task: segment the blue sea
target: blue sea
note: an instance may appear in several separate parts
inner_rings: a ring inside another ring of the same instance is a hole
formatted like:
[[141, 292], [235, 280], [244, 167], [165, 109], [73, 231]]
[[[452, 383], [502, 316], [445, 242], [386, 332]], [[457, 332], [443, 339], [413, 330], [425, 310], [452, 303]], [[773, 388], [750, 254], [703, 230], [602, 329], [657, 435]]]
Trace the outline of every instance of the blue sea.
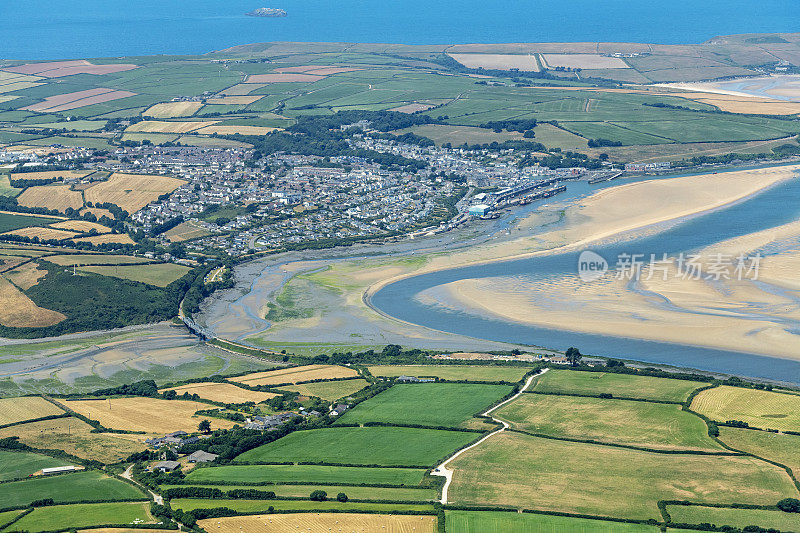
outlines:
[[[600, 41], [662, 43], [666, 44], [699, 43], [717, 35], [760, 32], [791, 32], [800, 29], [800, 10], [794, 0], [668, 0], [505, 0], [500, 2], [436, 0], [137, 0], [0, 0], [0, 17], [3, 21], [0, 59], [43, 59], [165, 54], [198, 54], [246, 43], [272, 41], [363, 42], [419, 44]], [[253, 18], [243, 14], [259, 7], [285, 8], [289, 15], [284, 18]]]

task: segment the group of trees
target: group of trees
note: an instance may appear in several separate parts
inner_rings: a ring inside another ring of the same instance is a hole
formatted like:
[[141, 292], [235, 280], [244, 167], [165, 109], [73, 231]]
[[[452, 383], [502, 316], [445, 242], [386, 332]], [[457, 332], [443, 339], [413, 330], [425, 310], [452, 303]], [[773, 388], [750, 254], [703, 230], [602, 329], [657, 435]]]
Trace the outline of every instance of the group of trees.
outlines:
[[506, 119], [508, 120], [490, 121], [479, 125], [480, 128], [491, 129], [498, 133], [503, 130], [512, 131], [523, 133], [533, 129], [537, 124], [537, 119]]

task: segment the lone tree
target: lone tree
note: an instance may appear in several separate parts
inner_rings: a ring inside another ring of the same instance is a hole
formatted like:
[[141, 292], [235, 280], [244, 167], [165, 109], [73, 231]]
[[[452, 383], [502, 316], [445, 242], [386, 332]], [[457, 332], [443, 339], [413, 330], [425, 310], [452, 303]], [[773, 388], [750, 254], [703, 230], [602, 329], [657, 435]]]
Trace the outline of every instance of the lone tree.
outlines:
[[349, 498], [348, 497], [345, 493], [341, 492], [337, 494], [337, 501], [342, 502], [347, 502]]
[[785, 512], [800, 513], [800, 500], [793, 498], [786, 498], [777, 502], [777, 507], [781, 510]]
[[203, 433], [207, 434], [211, 432], [211, 426], [209, 420], [205, 419], [203, 419], [198, 425], [198, 430]]
[[578, 349], [574, 347], [569, 347], [565, 353], [566, 358], [569, 363], [573, 366], [577, 366], [582, 358], [582, 355]]
[[327, 499], [327, 494], [325, 491], [321, 490], [315, 490], [311, 492], [310, 496], [310, 500], [315, 501], [326, 501]]

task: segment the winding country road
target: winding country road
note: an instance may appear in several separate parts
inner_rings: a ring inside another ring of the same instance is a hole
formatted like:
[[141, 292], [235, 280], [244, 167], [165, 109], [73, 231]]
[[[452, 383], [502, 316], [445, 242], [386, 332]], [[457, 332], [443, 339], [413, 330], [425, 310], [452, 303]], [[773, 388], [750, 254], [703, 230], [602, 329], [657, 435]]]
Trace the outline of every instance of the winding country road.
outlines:
[[459, 450], [434, 469], [430, 475], [440, 476], [445, 478], [445, 483], [442, 490], [442, 495], [440, 501], [443, 505], [447, 503], [449, 487], [452, 481], [454, 470], [448, 468], [445, 466], [465, 452], [479, 445], [491, 437], [504, 431], [511, 426], [506, 422], [491, 416], [491, 413], [512, 401], [516, 399], [525, 392], [535, 378], [540, 376], [547, 372], [550, 368], [545, 368], [540, 372], [530, 376], [517, 394], [484, 412], [481, 416], [487, 416], [492, 418], [496, 422], [502, 424], [502, 427], [488, 434], [476, 442], [466, 447]]

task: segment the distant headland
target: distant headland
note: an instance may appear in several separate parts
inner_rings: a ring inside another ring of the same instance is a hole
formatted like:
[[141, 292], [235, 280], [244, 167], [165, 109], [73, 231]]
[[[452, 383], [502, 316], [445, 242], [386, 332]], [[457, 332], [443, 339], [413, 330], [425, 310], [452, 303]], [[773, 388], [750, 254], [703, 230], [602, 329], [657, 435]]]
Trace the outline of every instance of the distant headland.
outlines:
[[245, 14], [245, 15], [249, 16], [258, 17], [283, 17], [287, 16], [287, 12], [285, 10], [276, 8], [259, 8]]

